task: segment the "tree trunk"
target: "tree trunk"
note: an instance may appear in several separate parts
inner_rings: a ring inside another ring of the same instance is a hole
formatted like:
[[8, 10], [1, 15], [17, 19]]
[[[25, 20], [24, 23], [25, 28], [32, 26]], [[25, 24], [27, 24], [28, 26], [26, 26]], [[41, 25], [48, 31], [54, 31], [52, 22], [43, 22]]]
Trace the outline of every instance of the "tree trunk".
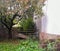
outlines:
[[12, 33], [11, 29], [8, 29], [8, 38], [11, 39], [12, 39]]

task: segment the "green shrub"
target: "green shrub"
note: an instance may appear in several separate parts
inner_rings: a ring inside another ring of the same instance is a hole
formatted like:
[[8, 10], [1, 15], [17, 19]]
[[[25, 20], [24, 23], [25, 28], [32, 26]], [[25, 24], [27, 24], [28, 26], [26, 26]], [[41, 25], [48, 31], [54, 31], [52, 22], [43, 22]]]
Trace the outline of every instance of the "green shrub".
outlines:
[[7, 40], [0, 42], [0, 51], [40, 51], [38, 47], [38, 41], [30, 40], [32, 39], [29, 39], [25, 40], [13, 40], [5, 41]]
[[50, 51], [55, 51], [55, 44], [56, 46], [55, 42], [51, 42], [53, 43], [48, 43], [47, 46], [47, 50]]
[[28, 18], [26, 19], [22, 19], [22, 21], [20, 23], [21, 26], [23, 31], [29, 31], [34, 30], [34, 26], [35, 26], [32, 18]]

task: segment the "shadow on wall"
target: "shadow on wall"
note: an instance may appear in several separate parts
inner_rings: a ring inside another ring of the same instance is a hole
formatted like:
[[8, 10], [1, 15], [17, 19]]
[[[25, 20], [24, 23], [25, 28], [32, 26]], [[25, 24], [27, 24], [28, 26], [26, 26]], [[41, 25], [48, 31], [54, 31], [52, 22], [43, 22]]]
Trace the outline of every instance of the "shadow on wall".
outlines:
[[46, 32], [47, 23], [48, 19], [47, 21], [47, 16], [43, 16], [41, 19], [41, 32]]

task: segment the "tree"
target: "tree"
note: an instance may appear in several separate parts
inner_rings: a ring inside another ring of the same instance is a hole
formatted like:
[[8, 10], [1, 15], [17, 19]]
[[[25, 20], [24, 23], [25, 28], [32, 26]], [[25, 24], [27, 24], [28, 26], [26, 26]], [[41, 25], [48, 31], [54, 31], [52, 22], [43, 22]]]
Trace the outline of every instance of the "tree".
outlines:
[[4, 11], [0, 10], [0, 20], [3, 25], [7, 28], [9, 36], [9, 38], [12, 38], [12, 34], [11, 30], [12, 32], [12, 27], [14, 24], [13, 23], [14, 19], [18, 16], [20, 17], [22, 16], [17, 13], [19, 12], [17, 12], [13, 15], [11, 16], [9, 13], [8, 16], [5, 12], [7, 11], [3, 8], [1, 8], [5, 11], [3, 12]]
[[[34, 18], [32, 17], [34, 17], [34, 13], [36, 13], [38, 15], [42, 15], [42, 7], [38, 5], [41, 5], [37, 3], [40, 1], [38, 0], [25, 0], [27, 1], [21, 0], [9, 0], [8, 4], [5, 0], [3, 3], [0, 3], [0, 20], [3, 25], [8, 29], [9, 38], [12, 38], [12, 33], [11, 32], [13, 24], [14, 26], [13, 22], [16, 17], [17, 16], [22, 17], [23, 19], [23, 17], [27, 19], [30, 17]], [[3, 0], [1, 0], [1, 1], [2, 1]], [[8, 9], [9, 9], [9, 10], [8, 11]], [[18, 13], [19, 13], [19, 14], [18, 15]]]

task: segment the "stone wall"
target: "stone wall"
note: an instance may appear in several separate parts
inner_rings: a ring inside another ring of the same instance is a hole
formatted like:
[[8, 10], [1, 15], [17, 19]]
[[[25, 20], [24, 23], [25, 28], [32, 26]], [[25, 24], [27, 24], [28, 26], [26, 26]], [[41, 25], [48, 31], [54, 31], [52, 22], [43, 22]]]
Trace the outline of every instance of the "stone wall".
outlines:
[[39, 37], [40, 41], [51, 40], [53, 40], [60, 39], [60, 35], [49, 34], [44, 32], [41, 32], [39, 35]]

